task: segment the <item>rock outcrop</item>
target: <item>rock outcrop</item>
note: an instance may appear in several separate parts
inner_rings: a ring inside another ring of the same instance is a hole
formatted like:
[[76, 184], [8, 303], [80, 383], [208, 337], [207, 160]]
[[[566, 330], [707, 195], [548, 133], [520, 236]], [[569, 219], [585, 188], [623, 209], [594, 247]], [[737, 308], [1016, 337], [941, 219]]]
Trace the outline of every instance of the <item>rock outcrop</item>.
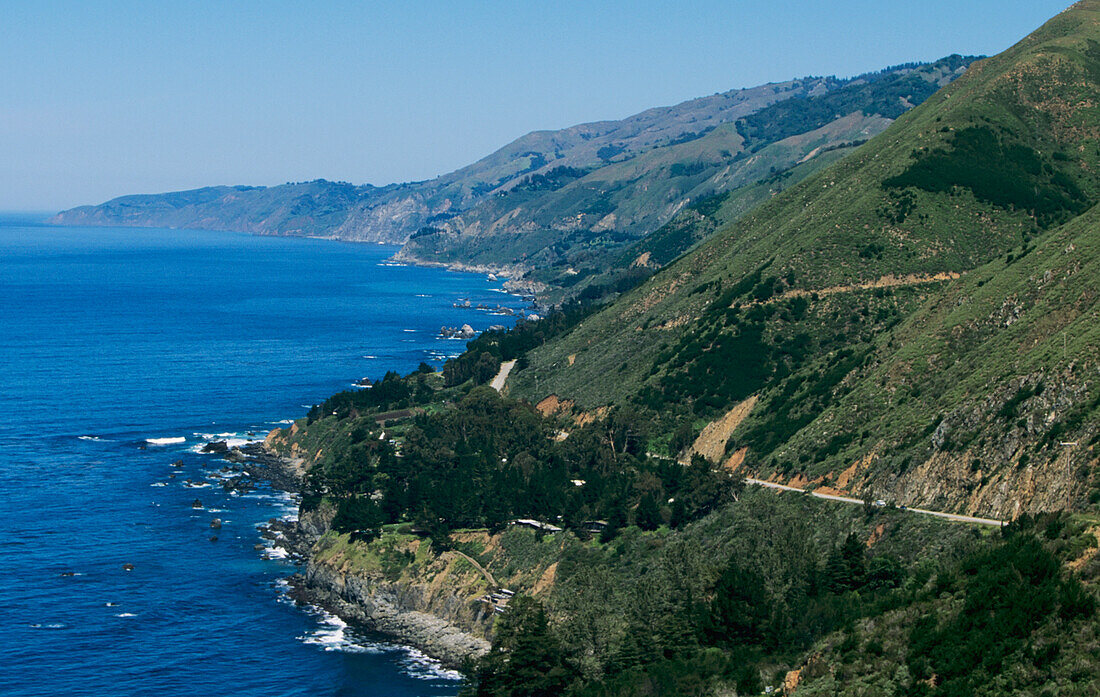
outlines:
[[417, 648], [450, 666], [461, 666], [469, 659], [484, 655], [491, 646], [485, 637], [490, 623], [485, 610], [471, 612], [470, 601], [429, 582], [387, 581], [372, 575], [344, 572], [334, 565], [310, 560], [304, 574], [293, 579], [298, 599], [323, 607], [348, 621], [359, 623]]

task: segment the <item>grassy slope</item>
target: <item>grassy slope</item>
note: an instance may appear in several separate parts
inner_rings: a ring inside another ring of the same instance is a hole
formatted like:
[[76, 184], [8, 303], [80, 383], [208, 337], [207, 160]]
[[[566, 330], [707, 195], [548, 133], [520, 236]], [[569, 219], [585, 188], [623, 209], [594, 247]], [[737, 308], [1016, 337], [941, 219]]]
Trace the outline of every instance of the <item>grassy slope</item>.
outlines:
[[[717, 192], [733, 190], [793, 166], [812, 153], [843, 143], [864, 140], [882, 131], [892, 120], [875, 113], [888, 86], [915, 99], [913, 83], [920, 82], [926, 91], [951, 80], [968, 60], [955, 57], [913, 70], [896, 70], [867, 82], [861, 78], [827, 93], [824, 89], [813, 90], [813, 99], [784, 100], [746, 115], [777, 121], [768, 128], [754, 128], [751, 142], [745, 143], [740, 124], [722, 124], [702, 137], [603, 163], [588, 175], [554, 190], [516, 193], [503, 186], [494, 196], [442, 225], [440, 234], [413, 239], [402, 252], [410, 258], [487, 264], [524, 263], [539, 270], [549, 264], [564, 265], [581, 263], [604, 248], [616, 248], [662, 226], [689, 201]], [[818, 105], [841, 110], [821, 119], [799, 119]], [[771, 114], [790, 100], [790, 109]], [[893, 105], [890, 117], [903, 109]], [[828, 100], [847, 97], [835, 105]]]
[[[826, 412], [784, 450], [778, 448], [754, 453], [758, 467], [772, 464], [764, 458], [787, 456], [815, 476], [840, 469], [881, 442], [903, 444], [915, 423], [929, 424], [943, 412], [962, 407], [1003, 386], [1009, 375], [1062, 374], [1060, 338], [1044, 338], [1068, 325], [1076, 372], [1060, 381], [1067, 403], [1055, 411], [1055, 420], [1086, 398], [1095, 380], [1095, 319], [1094, 272], [1065, 276], [1066, 270], [1095, 269], [1095, 213], [1061, 228], [1027, 210], [983, 200], [966, 186], [944, 192], [884, 187], [884, 182], [906, 173], [930, 153], [958, 151], [958, 134], [975, 125], [1000, 133], [1009, 147], [1022, 146], [1039, 155], [1041, 171], [1061, 173], [1082, 193], [1078, 208], [1097, 201], [1098, 117], [1093, 101], [1098, 80], [1098, 3], [1086, 1], [1059, 16], [1003, 54], [981, 62], [851, 156], [764, 204], [565, 337], [531, 354], [531, 369], [513, 375], [512, 392], [537, 399], [551, 392], [576, 399], [583, 406], [625, 401], [682, 366], [664, 364], [651, 374], [656, 355], [706, 328], [704, 320], [716, 296], [760, 268], [782, 280], [777, 290], [813, 290], [906, 274], [965, 273], [964, 280], [888, 291], [832, 295], [813, 302], [806, 322], [770, 323], [773, 336], [804, 330], [814, 334], [819, 351], [803, 371], [824, 370], [839, 347], [826, 334], [842, 335], [870, 353], [866, 366], [832, 391]], [[865, 409], [856, 423], [875, 434], [807, 467], [796, 458], [824, 434], [852, 428], [849, 419], [857, 406]], [[944, 393], [918, 401], [884, 400], [881, 391], [894, 387], [890, 366], [916, 366], [915, 381], [943, 380]], [[886, 335], [888, 321], [859, 328], [837, 314], [870, 309], [876, 312], [892, 301], [899, 324]], [[1006, 333], [990, 331], [1006, 297], [1032, 298], [1034, 303]], [[884, 473], [874, 481], [911, 496], [944, 496], [943, 492], [918, 491]], [[1019, 447], [1001, 453], [985, 470], [1002, 468], [1019, 456]], [[965, 341], [942, 342], [968, 320], [974, 327]], [[767, 398], [782, 392], [774, 380], [763, 387], [765, 409], [776, 410]], [[1006, 253], [1018, 257], [1024, 244], [1029, 253], [1006, 269]], [[1059, 282], [1035, 285], [1048, 269]], [[914, 443], [899, 449], [899, 456], [919, 454]], [[1046, 433], [1024, 433], [1029, 448]], [[1008, 502], [986, 498], [981, 505], [1003, 508]], [[995, 428], [985, 414], [976, 430]], [[1077, 256], [1056, 256], [1071, 243]], [[948, 498], [961, 506], [957, 490]]]
[[[745, 159], [733, 159], [742, 151], [741, 138], [732, 125], [722, 126], [696, 141], [656, 149], [626, 161], [607, 165], [550, 193], [516, 194], [493, 198], [479, 206], [459, 237], [447, 234], [415, 238], [404, 251], [425, 258], [483, 264], [494, 264], [515, 259], [527, 264], [584, 265], [591, 261], [601, 268], [608, 263], [601, 250], [619, 250], [625, 243], [661, 226], [689, 201], [714, 193], [749, 186], [779, 170], [789, 169], [816, 149], [858, 140], [879, 132], [889, 123], [881, 118], [852, 115], [816, 131], [782, 140]], [[674, 173], [688, 167], [686, 175]]]

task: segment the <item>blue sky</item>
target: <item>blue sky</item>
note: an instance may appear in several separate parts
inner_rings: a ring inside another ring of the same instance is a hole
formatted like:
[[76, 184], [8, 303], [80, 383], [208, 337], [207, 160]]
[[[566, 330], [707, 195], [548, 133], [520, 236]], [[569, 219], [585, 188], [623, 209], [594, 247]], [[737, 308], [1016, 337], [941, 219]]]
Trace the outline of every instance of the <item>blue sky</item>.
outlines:
[[919, 2], [802, 0], [659, 2], [542, 1], [432, 2], [134, 1], [70, 2], [0, 0], [0, 210], [54, 210], [131, 193], [157, 192], [213, 184], [271, 184], [320, 178], [379, 184], [430, 178], [473, 161], [526, 132], [625, 116], [644, 109], [730, 89], [807, 75], [851, 75], [907, 61], [935, 59], [952, 53], [993, 54], [1003, 50], [1069, 5], [1067, 0], [923, 0]]

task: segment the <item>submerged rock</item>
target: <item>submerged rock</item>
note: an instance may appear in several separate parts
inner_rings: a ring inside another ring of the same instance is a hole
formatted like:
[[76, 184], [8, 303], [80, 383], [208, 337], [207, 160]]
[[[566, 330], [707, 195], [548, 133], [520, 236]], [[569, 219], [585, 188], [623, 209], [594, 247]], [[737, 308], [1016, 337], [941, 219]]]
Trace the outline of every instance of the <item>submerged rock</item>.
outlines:
[[135, 567], [134, 564], [130, 563], [126, 563], [122, 565], [122, 569], [127, 572], [133, 571]]

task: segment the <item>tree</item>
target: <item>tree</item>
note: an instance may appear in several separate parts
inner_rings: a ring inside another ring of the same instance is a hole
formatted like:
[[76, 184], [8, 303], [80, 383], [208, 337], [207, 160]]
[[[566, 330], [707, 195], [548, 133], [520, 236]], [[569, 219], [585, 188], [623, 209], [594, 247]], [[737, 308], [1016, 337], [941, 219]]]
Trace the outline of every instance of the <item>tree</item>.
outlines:
[[845, 540], [841, 547], [833, 551], [826, 563], [826, 586], [829, 591], [835, 593], [841, 593], [862, 587], [865, 577], [864, 547], [855, 533], [850, 533]]
[[607, 543], [615, 539], [621, 530], [627, 524], [627, 518], [625, 508], [621, 503], [617, 502], [612, 505], [607, 520], [607, 524], [601, 532], [600, 539], [601, 543]]
[[480, 356], [474, 368], [474, 380], [476, 384], [483, 384], [489, 382], [496, 374], [500, 367], [500, 361], [496, 358], [487, 352], [483, 352]]
[[353, 496], [342, 499], [338, 505], [336, 514], [333, 519], [332, 528], [339, 532], [349, 532], [355, 534], [358, 539], [371, 539], [376, 536], [383, 522], [383, 513], [379, 505], [368, 496]]
[[714, 598], [711, 604], [711, 615], [709, 625], [707, 629], [713, 640], [723, 643], [748, 645], [758, 643], [762, 640], [765, 626], [771, 613], [771, 605], [767, 597], [763, 580], [759, 575], [743, 567], [735, 560], [731, 560], [715, 587]]
[[652, 494], [648, 492], [642, 496], [635, 512], [635, 519], [636, 523], [641, 529], [649, 531], [656, 530], [662, 522], [659, 508]]
[[545, 609], [537, 599], [520, 595], [510, 601], [508, 611], [501, 616], [491, 651], [482, 660], [475, 676], [476, 688], [472, 694], [478, 697], [554, 697], [562, 694], [577, 675], [567, 663], [560, 643], [549, 627]]

